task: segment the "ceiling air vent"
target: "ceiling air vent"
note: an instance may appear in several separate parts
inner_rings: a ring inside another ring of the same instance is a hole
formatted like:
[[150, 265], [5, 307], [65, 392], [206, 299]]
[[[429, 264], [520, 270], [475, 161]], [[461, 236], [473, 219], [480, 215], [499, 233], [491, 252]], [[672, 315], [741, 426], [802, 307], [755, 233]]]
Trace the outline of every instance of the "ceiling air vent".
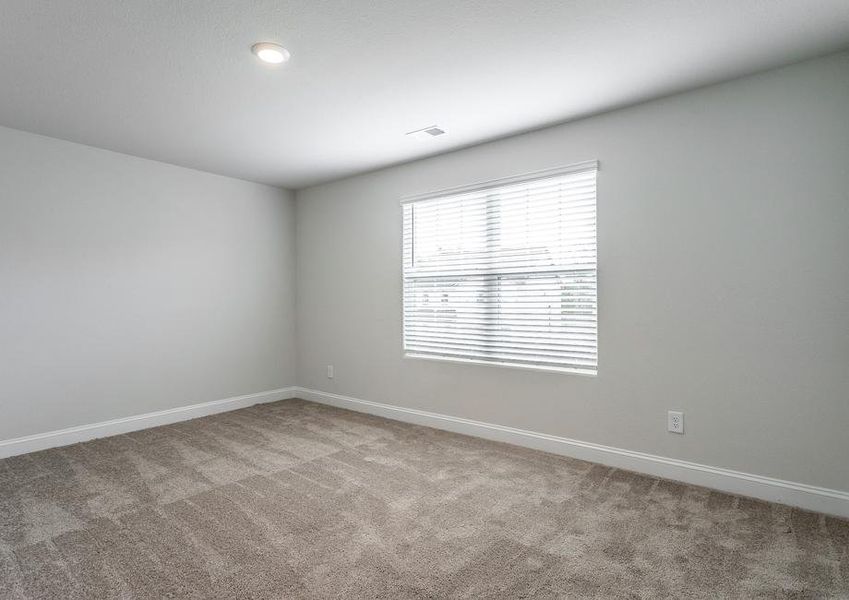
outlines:
[[429, 138], [440, 136], [446, 133], [445, 130], [435, 125], [433, 125], [422, 129], [409, 132], [404, 135], [416, 139], [431, 139]]

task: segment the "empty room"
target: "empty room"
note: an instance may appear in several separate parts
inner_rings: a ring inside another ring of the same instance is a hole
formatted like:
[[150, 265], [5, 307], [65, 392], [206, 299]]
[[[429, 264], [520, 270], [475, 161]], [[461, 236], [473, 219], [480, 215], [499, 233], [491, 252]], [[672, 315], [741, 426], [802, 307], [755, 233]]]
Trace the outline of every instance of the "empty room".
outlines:
[[849, 0], [0, 0], [0, 600], [263, 599], [849, 599]]

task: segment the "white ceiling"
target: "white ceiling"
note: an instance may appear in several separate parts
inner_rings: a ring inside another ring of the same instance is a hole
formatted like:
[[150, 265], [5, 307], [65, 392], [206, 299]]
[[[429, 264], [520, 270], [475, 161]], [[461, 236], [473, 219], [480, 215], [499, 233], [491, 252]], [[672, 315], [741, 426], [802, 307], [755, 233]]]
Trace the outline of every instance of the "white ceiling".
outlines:
[[[167, 162], [286, 187], [295, 188], [492, 139], [837, 50], [849, 44], [849, 0], [44, 0], [0, 0], [0, 124]], [[275, 69], [260, 65], [248, 50], [255, 41], [278, 41], [292, 52], [291, 62]], [[444, 127], [449, 134], [422, 143], [403, 137], [405, 132], [434, 124]]]

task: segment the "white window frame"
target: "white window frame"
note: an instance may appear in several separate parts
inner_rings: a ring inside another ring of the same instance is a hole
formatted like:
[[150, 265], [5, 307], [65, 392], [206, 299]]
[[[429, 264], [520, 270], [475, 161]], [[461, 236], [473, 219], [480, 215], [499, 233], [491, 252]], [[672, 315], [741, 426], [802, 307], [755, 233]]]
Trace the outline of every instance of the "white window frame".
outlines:
[[405, 297], [404, 232], [404, 205], [437, 198], [471, 192], [478, 192], [534, 180], [560, 176], [592, 170], [599, 171], [600, 163], [596, 159], [548, 169], [460, 186], [436, 190], [424, 193], [404, 196], [401, 200], [401, 279], [402, 295], [401, 318], [401, 347], [403, 359], [423, 360], [457, 364], [468, 364], [513, 369], [538, 371], [596, 377], [599, 369], [599, 335], [598, 312], [599, 303], [598, 284], [599, 263], [598, 250], [598, 179], [596, 179], [595, 197], [596, 201], [596, 254], [595, 265], [596, 287], [595, 291], [596, 309], [596, 361], [595, 368], [587, 369], [568, 366], [553, 366], [549, 365], [505, 362], [419, 353], [407, 350], [405, 319]]

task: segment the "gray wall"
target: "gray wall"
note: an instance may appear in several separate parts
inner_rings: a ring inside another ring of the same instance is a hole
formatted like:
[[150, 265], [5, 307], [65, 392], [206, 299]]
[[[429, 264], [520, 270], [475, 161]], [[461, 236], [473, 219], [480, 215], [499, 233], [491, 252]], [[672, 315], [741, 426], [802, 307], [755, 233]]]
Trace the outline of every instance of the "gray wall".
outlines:
[[[394, 405], [422, 409], [849, 491], [849, 132], [849, 54], [844, 53], [458, 152], [307, 189], [297, 194], [297, 239], [298, 385]], [[400, 196], [587, 160], [600, 159], [598, 202], [599, 252], [599, 373], [597, 378], [401, 358]], [[672, 408], [686, 412], [686, 436], [666, 433], [666, 410]], [[335, 380], [325, 378], [327, 364], [335, 365]]]
[[289, 193], [278, 189], [104, 151], [0, 127], [0, 440], [73, 426], [294, 385], [294, 201]]

